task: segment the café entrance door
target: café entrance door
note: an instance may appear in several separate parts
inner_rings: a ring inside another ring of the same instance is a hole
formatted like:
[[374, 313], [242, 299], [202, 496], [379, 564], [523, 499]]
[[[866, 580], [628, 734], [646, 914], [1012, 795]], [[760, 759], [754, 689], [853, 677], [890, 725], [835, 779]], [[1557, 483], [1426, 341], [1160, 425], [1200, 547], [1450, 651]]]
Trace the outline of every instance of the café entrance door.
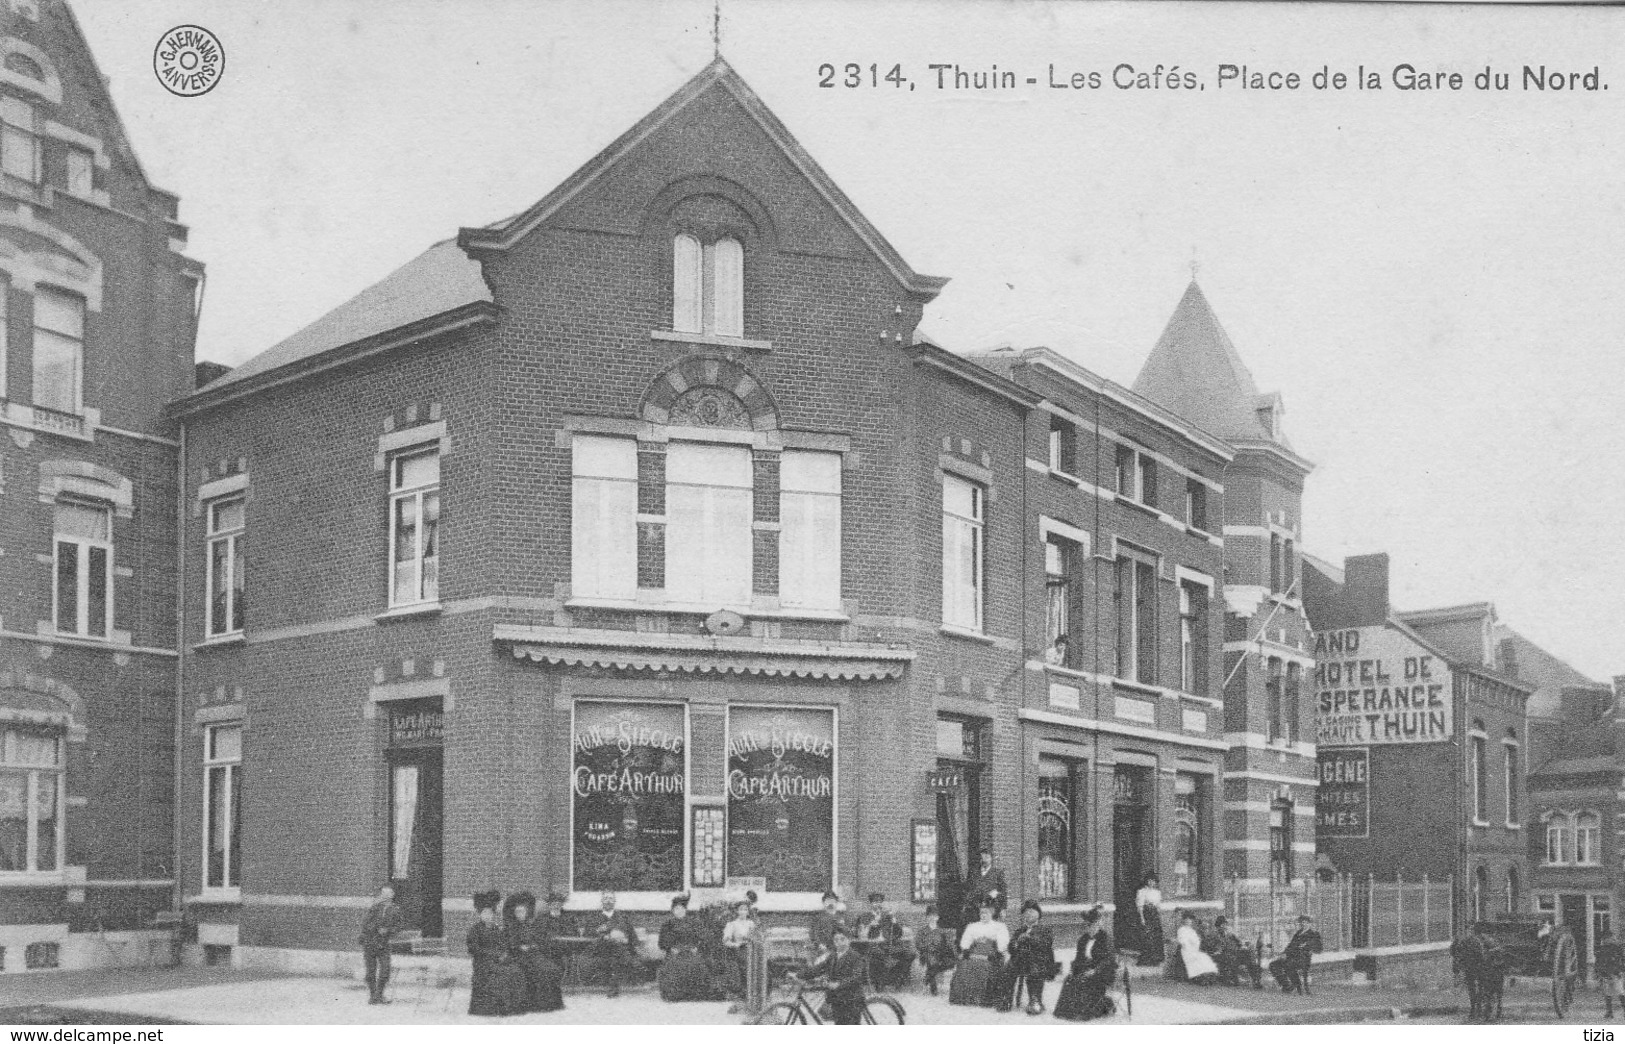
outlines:
[[441, 712], [435, 707], [403, 707], [391, 710], [391, 740], [387, 755], [390, 788], [389, 873], [407, 930], [417, 930], [425, 939], [443, 936], [442, 906], [443, 890], [443, 757], [441, 745]]
[[1113, 868], [1114, 934], [1120, 947], [1139, 948], [1144, 933], [1135, 896], [1154, 865], [1150, 843], [1149, 770], [1138, 766], [1118, 765], [1114, 774], [1112, 822]]

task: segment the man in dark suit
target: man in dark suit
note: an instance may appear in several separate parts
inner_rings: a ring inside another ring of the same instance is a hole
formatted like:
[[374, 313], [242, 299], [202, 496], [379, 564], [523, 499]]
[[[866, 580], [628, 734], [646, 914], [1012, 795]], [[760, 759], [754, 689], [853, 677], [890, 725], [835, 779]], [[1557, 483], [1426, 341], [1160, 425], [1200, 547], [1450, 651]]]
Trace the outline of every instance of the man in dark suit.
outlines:
[[402, 916], [400, 908], [394, 901], [394, 888], [385, 884], [380, 890], [377, 898], [365, 914], [360, 933], [365, 969], [365, 977], [369, 990], [369, 1004], [387, 1004], [384, 994], [391, 975], [390, 945], [392, 935], [402, 927]]
[[866, 962], [851, 946], [851, 935], [844, 925], [834, 929], [832, 936], [832, 950], [807, 969], [808, 978], [823, 976], [827, 981], [827, 995], [826, 1002], [833, 1013], [833, 1022], [838, 1025], [860, 1025], [866, 999], [864, 985], [866, 974]]
[[594, 917], [582, 933], [594, 940], [588, 952], [590, 962], [597, 976], [606, 986], [606, 995], [612, 998], [618, 996], [623, 983], [631, 978], [637, 966], [636, 950], [638, 937], [634, 926], [628, 914], [616, 910], [616, 898], [613, 892], [604, 892], [601, 901], [601, 916]]
[[1321, 935], [1312, 926], [1312, 919], [1305, 914], [1298, 917], [1298, 929], [1289, 941], [1282, 954], [1269, 962], [1269, 970], [1283, 992], [1306, 992], [1307, 978], [1313, 955], [1324, 951]]
[[1003, 869], [994, 868], [992, 850], [984, 848], [980, 855], [980, 868], [968, 883], [966, 895], [967, 922], [977, 920], [979, 909], [984, 899], [991, 900], [995, 919], [1001, 920], [1008, 903], [1008, 892]]
[[858, 918], [856, 926], [857, 938], [869, 944], [867, 956], [871, 980], [876, 989], [891, 989], [899, 987], [907, 981], [915, 958], [915, 951], [903, 937], [903, 928], [885, 907], [885, 896], [875, 891], [869, 895], [870, 910]]

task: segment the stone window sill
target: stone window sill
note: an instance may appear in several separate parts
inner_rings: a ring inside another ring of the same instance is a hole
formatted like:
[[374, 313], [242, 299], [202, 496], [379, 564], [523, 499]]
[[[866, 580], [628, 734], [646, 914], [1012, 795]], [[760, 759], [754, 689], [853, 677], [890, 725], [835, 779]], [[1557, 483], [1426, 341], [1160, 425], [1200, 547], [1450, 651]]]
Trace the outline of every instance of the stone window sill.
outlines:
[[442, 604], [438, 601], [428, 602], [397, 606], [378, 614], [374, 618], [376, 622], [383, 623], [398, 620], [418, 618], [438, 615], [442, 613]]
[[650, 335], [653, 340], [669, 341], [695, 345], [744, 349], [765, 352], [770, 352], [774, 349], [771, 341], [702, 333], [665, 330], [653, 330]]
[[982, 632], [977, 631], [950, 624], [942, 624], [939, 629], [940, 633], [981, 643], [991, 645], [995, 644], [995, 638]]

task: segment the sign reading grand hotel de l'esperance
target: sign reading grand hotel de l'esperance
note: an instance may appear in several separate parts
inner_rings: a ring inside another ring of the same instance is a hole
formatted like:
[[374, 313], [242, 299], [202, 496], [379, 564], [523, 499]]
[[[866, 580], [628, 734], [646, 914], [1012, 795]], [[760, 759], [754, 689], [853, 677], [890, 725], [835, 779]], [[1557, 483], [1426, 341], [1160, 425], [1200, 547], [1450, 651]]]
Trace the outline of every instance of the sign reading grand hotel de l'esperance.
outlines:
[[1336, 630], [1315, 635], [1316, 674], [1317, 744], [1329, 746], [1446, 742], [1452, 736], [1453, 683], [1450, 669], [1441, 658], [1403, 633], [1386, 626]]

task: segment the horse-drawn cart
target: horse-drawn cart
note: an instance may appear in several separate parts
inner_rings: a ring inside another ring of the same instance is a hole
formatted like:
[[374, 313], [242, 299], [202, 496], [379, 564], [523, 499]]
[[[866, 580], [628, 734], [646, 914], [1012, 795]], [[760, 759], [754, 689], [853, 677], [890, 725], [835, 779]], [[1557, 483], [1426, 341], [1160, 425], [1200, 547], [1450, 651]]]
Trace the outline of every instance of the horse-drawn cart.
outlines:
[[[1580, 980], [1580, 965], [1577, 939], [1567, 926], [1553, 926], [1541, 918], [1522, 917], [1485, 922], [1485, 934], [1497, 944], [1503, 955], [1500, 962], [1503, 974], [1534, 978], [1549, 977], [1553, 1008], [1559, 1018], [1567, 1016]], [[1463, 971], [1471, 975], [1471, 969], [1464, 966]]]

